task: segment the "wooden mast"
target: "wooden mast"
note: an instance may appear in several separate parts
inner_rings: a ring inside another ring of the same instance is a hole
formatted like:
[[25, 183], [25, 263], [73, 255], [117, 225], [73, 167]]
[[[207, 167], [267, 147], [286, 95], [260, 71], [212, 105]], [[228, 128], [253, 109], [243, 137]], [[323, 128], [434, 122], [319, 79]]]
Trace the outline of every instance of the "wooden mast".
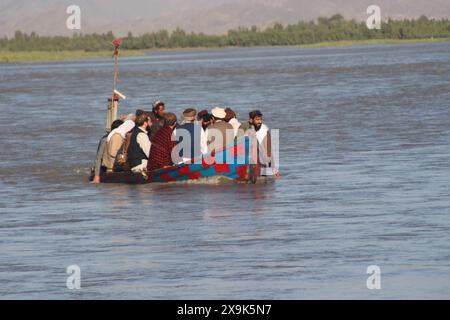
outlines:
[[116, 89], [118, 77], [118, 62], [119, 48], [122, 43], [122, 39], [115, 39], [112, 43], [114, 46], [114, 55], [113, 53], [114, 61], [114, 77], [111, 97], [108, 100], [108, 107], [106, 125], [106, 131], [109, 132], [112, 124], [117, 118], [119, 103], [119, 97], [116, 93]]

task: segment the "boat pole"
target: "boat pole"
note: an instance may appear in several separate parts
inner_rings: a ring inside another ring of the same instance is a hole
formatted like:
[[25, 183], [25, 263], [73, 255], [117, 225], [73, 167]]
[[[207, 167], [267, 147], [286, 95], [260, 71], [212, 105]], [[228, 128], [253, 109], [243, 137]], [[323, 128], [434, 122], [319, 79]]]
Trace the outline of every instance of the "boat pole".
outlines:
[[114, 51], [113, 55], [114, 61], [114, 75], [112, 91], [111, 97], [108, 100], [108, 107], [106, 125], [106, 131], [109, 132], [112, 124], [117, 118], [118, 109], [119, 105], [119, 97], [116, 93], [116, 89], [118, 78], [118, 64], [119, 48], [122, 43], [122, 39], [115, 39], [112, 43], [114, 47]]

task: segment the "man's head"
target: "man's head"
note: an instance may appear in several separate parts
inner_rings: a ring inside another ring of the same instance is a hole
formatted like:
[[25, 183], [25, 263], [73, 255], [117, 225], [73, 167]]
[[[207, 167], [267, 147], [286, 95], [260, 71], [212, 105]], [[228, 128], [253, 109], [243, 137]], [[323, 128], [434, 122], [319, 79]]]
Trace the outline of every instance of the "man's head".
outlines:
[[249, 121], [254, 127], [257, 132], [261, 127], [263, 122], [263, 114], [258, 110], [256, 110], [249, 113]]
[[207, 113], [206, 114], [205, 113], [201, 119], [201, 123], [204, 130], [205, 130], [212, 124], [213, 118], [211, 114]]
[[226, 117], [226, 113], [224, 109], [219, 107], [215, 107], [217, 108], [212, 109], [212, 116], [213, 116], [215, 120], [224, 120]]
[[183, 113], [183, 117], [184, 121], [189, 122], [193, 122], [195, 121], [197, 112], [196, 111], [194, 108], [188, 108], [190, 109], [186, 109]]
[[176, 126], [177, 122], [177, 118], [175, 114], [171, 113], [166, 113], [164, 116], [165, 122], [165, 126], [170, 126], [168, 127], [174, 128]]
[[226, 108], [225, 110], [226, 114], [225, 121], [228, 122], [232, 119], [235, 118], [236, 118], [236, 113], [230, 108]]
[[116, 120], [112, 123], [111, 127], [111, 131], [115, 130], [116, 129], [121, 126], [124, 122], [125, 121], [120, 120]]
[[208, 110], [203, 110], [199, 112], [198, 112], [197, 116], [197, 120], [199, 121], [203, 121], [202, 120], [205, 115], [209, 114]]
[[165, 112], [165, 103], [159, 100], [158, 100], [153, 103], [153, 107], [152, 110], [155, 116], [160, 119], [164, 118]]
[[138, 116], [137, 116], [135, 121], [136, 125], [137, 126], [146, 130], [147, 130], [150, 125], [151, 125], [151, 121], [148, 113], [144, 112], [145, 113], [142, 113]]
[[136, 111], [135, 116], [138, 117], [143, 114], [147, 112], [146, 111], [139, 109], [137, 110]]

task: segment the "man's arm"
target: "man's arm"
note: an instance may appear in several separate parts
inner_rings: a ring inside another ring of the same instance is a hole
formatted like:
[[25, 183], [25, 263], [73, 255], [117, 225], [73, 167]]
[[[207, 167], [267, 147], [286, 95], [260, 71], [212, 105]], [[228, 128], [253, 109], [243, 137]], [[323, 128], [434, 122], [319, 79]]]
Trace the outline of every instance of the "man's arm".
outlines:
[[101, 139], [99, 144], [95, 162], [94, 167], [94, 178], [93, 182], [96, 183], [100, 183], [100, 175], [103, 157], [104, 151], [106, 146], [107, 138], [106, 136]]
[[100, 141], [96, 157], [94, 168], [94, 172], [95, 176], [99, 176], [100, 174], [103, 156], [106, 145], [107, 137], [105, 137], [100, 140]]

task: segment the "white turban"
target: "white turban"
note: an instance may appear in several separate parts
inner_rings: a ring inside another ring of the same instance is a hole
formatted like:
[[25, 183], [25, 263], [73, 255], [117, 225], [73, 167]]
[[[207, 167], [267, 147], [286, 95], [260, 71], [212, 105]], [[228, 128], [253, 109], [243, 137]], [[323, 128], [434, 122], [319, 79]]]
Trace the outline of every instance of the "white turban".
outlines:
[[107, 138], [107, 141], [108, 143], [111, 139], [113, 135], [117, 133], [121, 135], [124, 140], [126, 138], [126, 134], [130, 131], [135, 127], [135, 125], [134, 121], [130, 120], [126, 120], [121, 126], [114, 130], [109, 134]]

